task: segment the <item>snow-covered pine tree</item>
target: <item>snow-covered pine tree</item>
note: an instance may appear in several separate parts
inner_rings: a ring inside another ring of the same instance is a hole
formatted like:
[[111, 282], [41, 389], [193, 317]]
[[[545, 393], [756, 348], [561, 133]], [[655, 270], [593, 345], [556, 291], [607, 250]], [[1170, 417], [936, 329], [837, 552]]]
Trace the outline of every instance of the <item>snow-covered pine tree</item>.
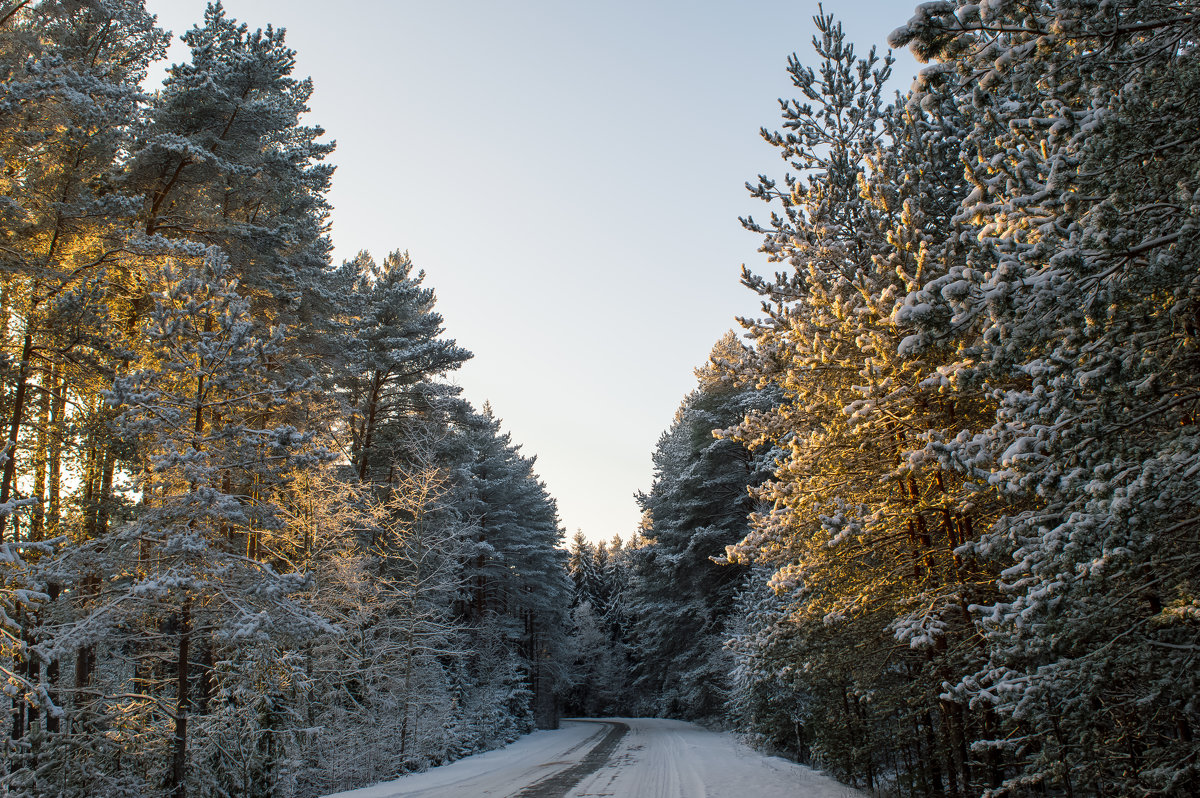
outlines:
[[[72, 359], [61, 357], [67, 349], [102, 349], [97, 328], [104, 314], [97, 306], [97, 290], [120, 245], [109, 233], [112, 225], [133, 212], [128, 200], [107, 190], [107, 179], [137, 114], [141, 80], [150, 61], [162, 54], [166, 42], [140, 2], [21, 3], [7, 11], [0, 35], [0, 155], [7, 166], [0, 181], [5, 199], [0, 215], [0, 234], [5, 242], [0, 261], [0, 294], [4, 355], [0, 365], [5, 381], [13, 386], [13, 397], [3, 421], [10, 454], [0, 479], [0, 504], [9, 501], [20, 471], [35, 471], [44, 464], [46, 434], [27, 464], [20, 448], [22, 433], [35, 424], [31, 406], [35, 389], [48, 398]], [[36, 502], [37, 526], [44, 529], [44, 504]], [[8, 515], [0, 512], [0, 538], [8, 523]]]
[[[0, 13], [0, 151], [5, 202], [0, 204], [0, 414], [14, 460], [0, 459], [9, 511], [18, 488], [37, 499], [3, 520], [0, 668], [10, 675], [13, 729], [5, 736], [3, 790], [32, 795], [267, 794], [318, 790], [320, 769], [353, 759], [359, 779], [451, 758], [513, 738], [534, 714], [551, 722], [553, 694], [564, 678], [564, 579], [553, 503], [525, 460], [505, 439], [517, 525], [495, 532], [497, 571], [492, 615], [477, 623], [445, 595], [471, 565], [457, 548], [464, 520], [478, 508], [471, 470], [482, 447], [466, 407], [436, 376], [467, 357], [441, 334], [431, 294], [404, 256], [393, 256], [345, 291], [326, 267], [325, 198], [330, 173], [320, 129], [300, 124], [312, 86], [291, 76], [295, 60], [278, 29], [252, 32], [215, 5], [185, 38], [193, 51], [151, 98], [138, 89], [148, 63], [162, 54], [167, 40], [138, 0], [16, 0]], [[396, 745], [347, 746], [320, 731], [311, 710], [337, 705], [309, 692], [357, 680], [364, 686], [365, 716], [396, 723]], [[345, 432], [370, 405], [343, 400], [383, 374], [370, 443], [359, 441], [374, 493], [324, 458], [307, 430]], [[434, 457], [439, 474], [453, 468], [453, 494], [438, 501], [437, 523], [415, 522], [405, 475], [423, 473], [410, 433], [428, 426], [449, 433]], [[339, 611], [340, 632], [317, 618], [318, 608]]]
[[[46, 600], [56, 600], [65, 586], [46, 582], [38, 566], [50, 552], [37, 542], [67, 533], [63, 500], [71, 485], [63, 464], [73, 442], [68, 435], [68, 393], [85, 406], [105, 380], [94, 378], [113, 364], [103, 327], [107, 311], [100, 288], [120, 246], [108, 231], [132, 213], [131, 204], [109, 190], [107, 178], [135, 120], [145, 66], [164, 51], [165, 37], [139, 2], [25, 2], [7, 5], [0, 23], [0, 157], [6, 165], [0, 177], [0, 409], [3, 461], [0, 467], [0, 545], [6, 547], [0, 577], [8, 642], [0, 656], [0, 666], [13, 675], [4, 703], [12, 703], [4, 756], [3, 787], [17, 794], [35, 790], [47, 739], [61, 728], [50, 706], [59, 700], [60, 662], [38, 654]], [[83, 512], [88, 523], [103, 515], [93, 503]], [[93, 461], [84, 478], [102, 473], [105, 467]], [[15, 501], [19, 489], [27, 496]]]
[[965, 269], [913, 296], [912, 308], [941, 304], [943, 319], [927, 319], [928, 332], [956, 346], [939, 369], [953, 382], [987, 386], [999, 407], [990, 427], [952, 442], [947, 453], [961, 463], [990, 471], [991, 482], [1015, 505], [969, 550], [1003, 568], [1003, 596], [978, 608], [988, 639], [990, 662], [959, 685], [963, 694], [1009, 718], [1012, 732], [996, 742], [1017, 764], [1001, 791], [1043, 790], [1070, 795], [1191, 795], [1200, 788], [1195, 736], [1200, 717], [1197, 512], [1200, 447], [1195, 376], [1199, 359], [1200, 149], [1194, 132], [1200, 120], [1200, 7], [1194, 2], [1069, 0], [1053, 3], [928, 3], [891, 38], [930, 60], [914, 102], [948, 86], [972, 121], [962, 149], [972, 191], [962, 199], [961, 218], [979, 226]]
[[[95, 289], [85, 283], [100, 281], [118, 246], [106, 229], [131, 212], [130, 204], [107, 190], [106, 180], [138, 111], [139, 85], [148, 63], [163, 52], [165, 40], [140, 2], [25, 3], [11, 9], [0, 32], [0, 109], [0, 155], [8, 166], [0, 182], [5, 199], [0, 225], [5, 243], [0, 269], [3, 291], [6, 367], [16, 385], [14, 400], [4, 426], [11, 442], [26, 424], [35, 372], [48, 370], [58, 344], [94, 343], [95, 330], [78, 330], [78, 315], [94, 313]], [[9, 460], [0, 491], [0, 502], [9, 499], [20, 458]], [[72, 325], [83, 340], [70, 342]], [[0, 533], [6, 521], [0, 516]]]
[[[0, 541], [0, 676], [4, 681], [11, 708], [12, 730], [0, 751], [0, 784], [11, 794], [19, 796], [36, 794], [38, 784], [38, 770], [41, 765], [45, 733], [57, 730], [60, 711], [56, 692], [52, 659], [50, 674], [43, 674], [43, 658], [35, 647], [39, 631], [39, 617], [44, 605], [54, 597], [46, 593], [37, 566], [37, 559], [53, 553], [53, 546], [40, 542]], [[16, 499], [0, 509], [10, 513], [26, 502]]]
[[[832, 17], [820, 16], [814, 45], [822, 65], [813, 71], [794, 56], [788, 61], [794, 84], [805, 99], [781, 103], [788, 134], [762, 133], [797, 172], [784, 176], [785, 191], [773, 180], [762, 176], [752, 195], [783, 207], [766, 228], [748, 217], [743, 224], [764, 236], [763, 252], [791, 268], [767, 280], [744, 270], [743, 282], [762, 296], [765, 319], [744, 322], [754, 337], [754, 352], [735, 373], [747, 381], [778, 386], [782, 402], [721, 433], [752, 445], [777, 446], [775, 473], [755, 492], [767, 510], [752, 514], [749, 535], [728, 550], [730, 561], [759, 564], [777, 571], [767, 586], [787, 598], [783, 604], [759, 601], [749, 605], [763, 615], [746, 619], [750, 633], [739, 636], [740, 644], [766, 648], [742, 654], [737, 704], [759, 725], [748, 730], [781, 747], [807, 753], [844, 780], [874, 786], [884, 731], [862, 715], [867, 700], [885, 717], [895, 706], [880, 706], [877, 681], [886, 654], [845, 656], [864, 641], [883, 642], [893, 607], [878, 576], [896, 560], [909, 561], [905, 536], [896, 536], [887, 550], [877, 550], [862, 528], [871, 521], [870, 497], [887, 496], [880, 479], [890, 468], [894, 446], [862, 446], [844, 408], [864, 397], [854, 386], [878, 384], [866, 351], [874, 331], [868, 304], [880, 286], [872, 257], [882, 237], [883, 220], [861, 191], [872, 155], [886, 141], [884, 84], [890, 73], [890, 57], [880, 62], [874, 52], [859, 60]], [[778, 708], [766, 713], [753, 709], [776, 690]], [[872, 600], [855, 605], [860, 590]]]
[[413, 273], [413, 265], [407, 254], [395, 250], [378, 265], [366, 251], [344, 264], [330, 279], [337, 287], [332, 335], [336, 345], [330, 353], [332, 388], [343, 406], [350, 458], [360, 481], [386, 481], [397, 460], [405, 457], [402, 445], [414, 419], [428, 414], [444, 392], [432, 381], [461, 366], [472, 354], [443, 336], [442, 316], [434, 310], [436, 299], [433, 289], [423, 286], [424, 271]]
[[595, 546], [589, 542], [581, 529], [572, 537], [567, 565], [573, 586], [572, 601], [572, 608], [584, 602], [591, 603], [595, 585], [599, 579], [596, 573], [596, 557]]
[[758, 747], [784, 753], [806, 764], [815, 764], [808, 729], [813, 717], [812, 697], [803, 678], [794, 680], [792, 638], [787, 634], [788, 599], [769, 588], [769, 582], [775, 569], [763, 566], [752, 566], [737, 596], [727, 626], [729, 655], [734, 665], [729, 676], [730, 689], [726, 710], [726, 721]]
[[[311, 80], [292, 77], [296, 53], [286, 46], [284, 29], [253, 30], [227, 16], [221, 2], [208, 4], [203, 22], [182, 35], [190, 50], [190, 61], [169, 67], [162, 88], [155, 94], [136, 132], [119, 186], [142, 199], [133, 249], [153, 254], [171, 240], [183, 239], [222, 247], [244, 294], [253, 298], [256, 323], [267, 327], [278, 320], [290, 325], [290, 336], [304, 336], [316, 332], [314, 301], [328, 263], [329, 242], [325, 234], [328, 206], [325, 198], [333, 168], [322, 162], [334, 146], [321, 140], [322, 128], [300, 123], [313, 89]], [[136, 282], [129, 291], [140, 296]]]
[[[984, 479], [947, 462], [946, 441], [990, 423], [990, 407], [978, 389], [947, 396], [947, 379], [937, 370], [940, 341], [920, 323], [938, 316], [931, 305], [909, 304], [910, 295], [962, 265], [961, 231], [954, 214], [965, 189], [959, 158], [964, 120], [953, 99], [941, 94], [923, 105], [885, 105], [882, 89], [891, 59], [857, 58], [830, 16], [820, 16], [815, 46], [823, 64], [815, 71], [791, 59], [792, 78], [807, 102], [784, 103], [784, 121], [794, 134], [765, 134], [798, 174], [785, 177], [786, 193], [762, 177], [753, 194], [783, 207], [766, 228], [747, 219], [747, 227], [764, 235], [764, 253], [792, 268], [767, 280], [746, 271], [743, 281], [763, 297], [764, 319], [745, 321], [755, 341], [754, 355], [735, 374], [778, 387], [784, 400], [766, 413], [753, 413], [726, 433], [745, 442], [779, 447], [776, 473], [756, 493], [770, 511], [756, 513], [747, 538], [729, 549], [729, 559], [777, 568], [769, 585], [790, 598], [785, 610], [775, 615], [778, 634], [747, 638], [770, 640], [777, 674], [755, 671], [803, 696], [799, 743], [784, 723], [775, 728], [789, 747], [807, 749], [843, 778], [873, 788], [902, 781], [957, 795], [992, 777], [995, 768], [971, 754], [970, 742], [996, 733], [986, 708], [970, 714], [964, 701], [945, 694], [943, 685], [975, 670], [984, 655], [970, 604], [991, 598], [992, 573], [958, 550], [997, 516], [997, 500]], [[871, 654], [846, 654], [866, 646]]]
[[607, 557], [600, 572], [606, 596], [599, 606], [611, 639], [616, 647], [627, 648], [632, 629], [628, 601], [634, 551], [642, 545], [642, 539], [635, 534], [627, 546], [619, 535], [614, 535], [607, 545]]
[[[303, 681], [287, 651], [328, 624], [290, 598], [308, 579], [273, 554], [272, 541], [282, 522], [275, 496], [292, 469], [318, 464], [325, 456], [291, 425], [262, 425], [279, 405], [294, 400], [306, 386], [277, 381], [266, 365], [281, 339], [264, 340], [254, 337], [249, 300], [240, 297], [223, 254], [211, 247], [200, 264], [164, 267], [154, 312], [144, 321], [146, 345], [130, 375], [117, 379], [108, 400], [122, 409], [117, 424], [122, 437], [145, 454], [136, 485], [141, 497], [136, 518], [110, 534], [71, 550], [58, 567], [64, 578], [99, 567], [104, 581], [94, 596], [83, 598], [82, 616], [61, 626], [45, 648], [58, 655], [90, 646], [101, 661], [91, 700], [79, 700], [71, 745], [77, 755], [59, 764], [73, 794], [107, 794], [133, 789], [144, 795], [173, 795], [229, 790], [248, 795], [268, 795], [284, 742], [278, 723], [285, 695]], [[228, 733], [234, 717], [254, 742], [246, 760], [231, 761], [205, 744], [215, 735]]]

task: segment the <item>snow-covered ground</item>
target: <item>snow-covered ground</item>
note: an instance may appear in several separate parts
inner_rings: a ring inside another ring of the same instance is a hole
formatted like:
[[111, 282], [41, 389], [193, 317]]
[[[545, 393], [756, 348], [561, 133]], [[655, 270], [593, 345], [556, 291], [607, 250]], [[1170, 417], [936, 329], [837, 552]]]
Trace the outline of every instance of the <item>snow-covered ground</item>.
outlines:
[[[598, 796], [609, 798], [864, 798], [863, 794], [808, 768], [774, 757], [766, 757], [739, 743], [732, 735], [711, 732], [693, 724], [668, 719], [618, 719], [605, 723], [590, 721], [565, 721], [561, 730], [535, 732], [503, 749], [473, 756], [443, 767], [371, 787], [337, 794], [336, 798], [579, 798]], [[598, 758], [586, 756], [600, 745], [614, 750], [593, 771], [588, 764]], [[620, 736], [622, 725], [629, 730]]]

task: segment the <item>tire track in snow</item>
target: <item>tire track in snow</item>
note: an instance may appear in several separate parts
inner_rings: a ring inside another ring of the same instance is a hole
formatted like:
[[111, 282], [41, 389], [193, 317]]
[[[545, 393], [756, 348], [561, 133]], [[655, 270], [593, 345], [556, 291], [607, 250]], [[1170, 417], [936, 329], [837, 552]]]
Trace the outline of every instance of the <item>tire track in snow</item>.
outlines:
[[627, 724], [614, 721], [601, 721], [611, 727], [604, 738], [575, 765], [545, 778], [516, 793], [512, 798], [562, 798], [584, 779], [594, 773], [607, 762], [609, 758], [629, 729]]

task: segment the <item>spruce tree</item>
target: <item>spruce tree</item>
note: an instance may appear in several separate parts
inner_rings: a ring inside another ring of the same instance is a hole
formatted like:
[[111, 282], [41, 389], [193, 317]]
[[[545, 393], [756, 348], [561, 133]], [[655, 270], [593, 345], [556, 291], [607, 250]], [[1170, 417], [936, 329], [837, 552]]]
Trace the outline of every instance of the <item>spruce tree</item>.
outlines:
[[650, 491], [637, 496], [647, 519], [644, 544], [631, 552], [631, 578], [625, 599], [635, 622], [631, 638], [636, 641], [634, 690], [648, 712], [677, 718], [718, 720], [723, 716], [732, 666], [724, 652], [726, 624], [746, 569], [713, 561], [746, 535], [748, 515], [755, 506], [748, 491], [766, 476], [764, 459], [735, 442], [714, 437], [713, 433], [739, 421], [749, 412], [768, 410], [773, 392], [739, 386], [721, 373], [715, 363], [734, 363], [746, 357], [745, 349], [731, 331], [714, 346], [709, 365], [697, 371], [700, 386], [685, 398], [670, 429], [662, 435], [653, 457], [656, 477]]
[[476, 531], [476, 538], [465, 554], [467, 588], [466, 616], [472, 623], [494, 626], [520, 663], [527, 690], [531, 690], [532, 702], [516, 709], [526, 714], [525, 724], [554, 728], [557, 724], [556, 690], [565, 685], [565, 614], [571, 593], [566, 570], [566, 552], [559, 548], [562, 538], [555, 503], [533, 471], [534, 459], [522, 456], [508, 433], [500, 433], [500, 422], [486, 404], [482, 413], [473, 418], [467, 431], [474, 453], [464, 473], [467, 501], [463, 509]]

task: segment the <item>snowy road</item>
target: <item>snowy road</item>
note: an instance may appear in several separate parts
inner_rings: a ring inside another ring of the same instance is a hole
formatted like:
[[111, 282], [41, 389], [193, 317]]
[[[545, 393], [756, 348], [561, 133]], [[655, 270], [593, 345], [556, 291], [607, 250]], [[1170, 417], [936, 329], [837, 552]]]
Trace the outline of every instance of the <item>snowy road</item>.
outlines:
[[363, 789], [336, 794], [336, 798], [678, 798], [864, 798], [863, 794], [805, 767], [778, 758], [764, 756], [738, 743], [731, 735], [715, 733], [682, 721], [620, 718], [591, 721], [565, 721], [561, 730], [535, 732], [506, 748], [470, 757], [449, 765]]

